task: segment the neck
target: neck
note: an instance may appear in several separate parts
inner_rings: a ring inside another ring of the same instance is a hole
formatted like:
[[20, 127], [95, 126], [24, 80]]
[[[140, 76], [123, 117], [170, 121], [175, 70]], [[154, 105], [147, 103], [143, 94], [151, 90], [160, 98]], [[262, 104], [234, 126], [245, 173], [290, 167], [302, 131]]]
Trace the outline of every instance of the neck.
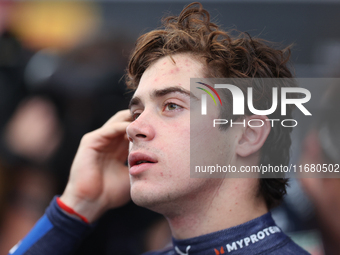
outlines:
[[[256, 218], [268, 212], [264, 199], [261, 197], [257, 197], [255, 191], [257, 183], [257, 179], [234, 179], [231, 181], [225, 178], [219, 186], [212, 192], [207, 192], [197, 195], [196, 198], [189, 203], [185, 203], [185, 207], [181, 206], [181, 210], [177, 214], [165, 215], [168, 221], [174, 238], [179, 239], [186, 239], [214, 232], [239, 225]], [[254, 186], [253, 190], [248, 188]], [[248, 192], [250, 190], [254, 191], [252, 193]]]

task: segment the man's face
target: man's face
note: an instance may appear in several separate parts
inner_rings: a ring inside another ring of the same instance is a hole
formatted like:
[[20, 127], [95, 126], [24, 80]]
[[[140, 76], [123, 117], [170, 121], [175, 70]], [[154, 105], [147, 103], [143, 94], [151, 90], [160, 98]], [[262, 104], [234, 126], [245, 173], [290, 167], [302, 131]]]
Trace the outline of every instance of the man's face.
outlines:
[[[190, 82], [190, 78], [202, 78], [204, 65], [188, 54], [178, 54], [173, 56], [175, 63], [168, 56], [160, 59], [151, 65], [143, 74], [138, 87], [130, 104], [131, 112], [135, 120], [128, 126], [127, 131], [130, 142], [130, 149], [129, 160], [131, 183], [131, 195], [133, 200], [137, 204], [159, 212], [165, 214], [170, 210], [174, 210], [174, 206], [182, 206], [185, 202], [197, 200], [204, 202], [204, 198], [215, 191], [217, 183], [222, 181], [215, 179], [206, 179], [190, 178], [190, 137], [200, 137], [195, 144], [194, 153], [200, 153], [213, 160], [220, 158], [223, 161], [213, 163], [221, 163], [226, 160], [230, 148], [225, 141], [228, 132], [222, 132], [210, 125], [201, 125], [198, 120], [190, 131], [190, 111], [200, 111], [200, 92], [196, 93], [197, 99], [192, 101], [198, 103], [190, 105]], [[215, 107], [211, 118], [217, 118], [219, 110]], [[216, 141], [216, 143], [209, 143], [205, 141]]]

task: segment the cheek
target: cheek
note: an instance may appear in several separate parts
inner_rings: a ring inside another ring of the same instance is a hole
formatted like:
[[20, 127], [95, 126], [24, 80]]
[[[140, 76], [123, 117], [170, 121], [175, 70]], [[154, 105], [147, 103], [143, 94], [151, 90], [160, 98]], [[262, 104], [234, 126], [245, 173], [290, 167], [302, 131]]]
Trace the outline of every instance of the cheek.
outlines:
[[[177, 148], [183, 145], [189, 145], [190, 139], [190, 122], [186, 119], [180, 118], [176, 121], [174, 121], [170, 123], [166, 122], [162, 122], [159, 127], [159, 130], [164, 130], [162, 135], [164, 140], [165, 139], [169, 142], [175, 144], [177, 144]], [[176, 146], [169, 148], [175, 150]]]
[[164, 139], [160, 139], [161, 145], [160, 149], [167, 155], [166, 160], [168, 165], [172, 166], [170, 170], [171, 172], [176, 173], [176, 169], [184, 169], [184, 168], [188, 169], [190, 162], [190, 128], [189, 124], [185, 125], [186, 124], [180, 121], [170, 126], [165, 124], [163, 127], [165, 131], [163, 138]]
[[192, 152], [196, 152], [200, 149], [204, 149], [204, 147], [208, 146], [213, 142], [212, 138], [214, 138], [214, 135], [215, 129], [212, 125], [212, 123], [213, 119], [209, 116], [200, 116], [196, 118], [191, 120], [190, 134], [191, 134], [190, 138], [191, 148]]
[[210, 116], [207, 116], [203, 118], [201, 116], [201, 121], [196, 121], [191, 123], [191, 152], [190, 156], [191, 162], [191, 166], [204, 166], [220, 164], [227, 161], [230, 154], [231, 149], [230, 142], [228, 136], [228, 131], [220, 131], [218, 127], [219, 126], [213, 127], [213, 121], [214, 117]]

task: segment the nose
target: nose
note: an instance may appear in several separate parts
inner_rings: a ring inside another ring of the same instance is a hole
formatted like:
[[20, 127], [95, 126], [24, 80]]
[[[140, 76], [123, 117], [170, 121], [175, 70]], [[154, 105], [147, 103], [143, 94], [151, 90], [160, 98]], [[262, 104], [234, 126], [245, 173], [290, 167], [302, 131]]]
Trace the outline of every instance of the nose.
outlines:
[[152, 118], [150, 118], [145, 111], [138, 117], [138, 118], [129, 124], [126, 130], [128, 137], [129, 141], [134, 143], [138, 141], [148, 141], [153, 139], [155, 135], [155, 130], [152, 122]]

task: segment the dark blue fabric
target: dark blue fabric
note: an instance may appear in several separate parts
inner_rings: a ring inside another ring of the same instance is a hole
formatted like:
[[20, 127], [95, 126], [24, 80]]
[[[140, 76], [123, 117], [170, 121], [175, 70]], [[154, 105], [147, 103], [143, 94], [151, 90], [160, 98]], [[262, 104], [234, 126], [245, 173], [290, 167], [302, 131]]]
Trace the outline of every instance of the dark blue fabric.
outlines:
[[[45, 214], [30, 232], [19, 244], [16, 249], [11, 250], [13, 255], [62, 255], [70, 254], [78, 245], [82, 239], [92, 228], [92, 226], [71, 217], [62, 212], [62, 211], [57, 204], [55, 196], [45, 213]], [[43, 223], [47, 225], [52, 224], [52, 227], [46, 228], [42, 227]], [[25, 244], [25, 249], [21, 248]], [[41, 230], [43, 231], [43, 235], [41, 235]], [[37, 239], [37, 235], [39, 235]]]
[[144, 255], [205, 255], [209, 254], [213, 255], [226, 254], [238, 255], [239, 254], [253, 255], [257, 254], [262, 255], [266, 254], [277, 255], [307, 255], [308, 253], [296, 244], [277, 227], [271, 216], [271, 212], [240, 225], [234, 227], [209, 234], [193, 238], [182, 240], [173, 239], [173, 248], [170, 248], [161, 252], [149, 252]]
[[20, 255], [25, 254], [25, 253], [32, 245], [32, 243], [34, 243], [41, 239], [41, 237], [42, 237], [53, 228], [53, 224], [50, 221], [46, 215], [44, 215], [36, 224], [35, 226], [23, 241], [21, 242], [13, 248], [10, 252], [10, 254], [15, 255]]
[[[256, 254], [289, 255], [305, 255], [309, 254], [298, 246], [278, 228], [272, 218], [270, 212], [260, 217], [240, 225], [228, 229], [197, 237], [184, 240], [179, 240], [173, 239], [173, 247], [162, 251], [144, 253], [150, 255], [196, 255], [245, 254], [249, 255]], [[12, 254], [15, 255], [65, 255], [70, 254], [77, 246], [87, 232], [91, 230], [92, 226], [66, 215], [58, 206], [54, 198], [42, 219], [32, 230]], [[25, 243], [25, 247], [20, 246]]]

